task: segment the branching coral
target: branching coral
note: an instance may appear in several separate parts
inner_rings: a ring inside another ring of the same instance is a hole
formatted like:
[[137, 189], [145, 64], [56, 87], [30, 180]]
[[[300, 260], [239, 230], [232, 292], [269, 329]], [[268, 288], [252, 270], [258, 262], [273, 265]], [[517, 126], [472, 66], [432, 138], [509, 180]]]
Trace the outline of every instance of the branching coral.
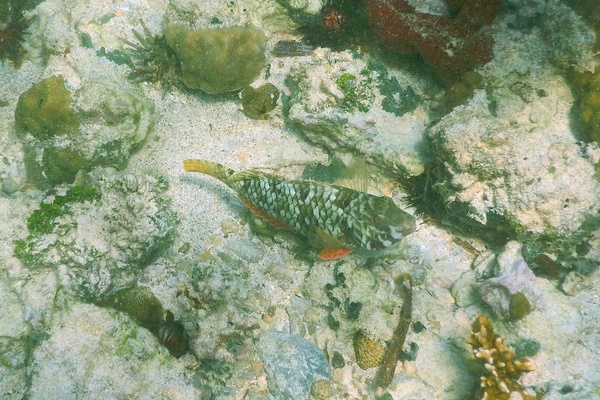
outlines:
[[504, 345], [504, 338], [495, 334], [490, 320], [484, 316], [480, 316], [472, 324], [472, 334], [467, 341], [473, 348], [471, 359], [475, 361], [482, 366], [481, 385], [478, 398], [485, 400], [510, 400], [513, 394], [519, 394], [523, 400], [534, 400], [539, 397], [527, 393], [525, 388], [517, 381], [523, 373], [532, 371], [536, 368], [530, 359], [517, 359], [514, 348]]
[[497, 15], [502, 4], [502, 0], [466, 0], [455, 18], [434, 15], [418, 12], [405, 0], [365, 0], [370, 26], [384, 46], [401, 53], [420, 53], [424, 59], [433, 69], [437, 76], [445, 82], [451, 84], [461, 79], [464, 73], [489, 62], [493, 57], [493, 38], [482, 29], [491, 24]]

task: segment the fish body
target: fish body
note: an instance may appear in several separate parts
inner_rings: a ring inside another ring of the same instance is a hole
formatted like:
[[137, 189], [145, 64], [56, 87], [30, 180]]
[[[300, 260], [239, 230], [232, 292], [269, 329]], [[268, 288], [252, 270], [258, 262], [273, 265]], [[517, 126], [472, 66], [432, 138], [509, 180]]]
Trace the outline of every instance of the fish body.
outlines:
[[305, 236], [311, 244], [322, 248], [320, 255], [322, 259], [332, 259], [342, 257], [357, 248], [372, 250], [388, 248], [416, 229], [414, 217], [398, 208], [390, 198], [377, 196], [344, 187], [305, 180], [289, 180], [259, 171], [251, 171], [236, 172], [219, 164], [202, 160], [184, 160], [184, 169], [189, 172], [198, 172], [210, 175], [220, 180], [234, 190], [245, 204], [255, 213], [276, 227], [297, 232]]

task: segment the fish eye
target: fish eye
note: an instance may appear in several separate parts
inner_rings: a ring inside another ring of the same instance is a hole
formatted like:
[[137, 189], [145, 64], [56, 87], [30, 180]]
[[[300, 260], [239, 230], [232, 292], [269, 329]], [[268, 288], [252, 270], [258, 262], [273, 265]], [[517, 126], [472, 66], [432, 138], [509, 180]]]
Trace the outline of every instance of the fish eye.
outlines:
[[385, 220], [383, 215], [378, 215], [374, 218], [374, 222], [377, 224], [381, 225], [385, 224]]

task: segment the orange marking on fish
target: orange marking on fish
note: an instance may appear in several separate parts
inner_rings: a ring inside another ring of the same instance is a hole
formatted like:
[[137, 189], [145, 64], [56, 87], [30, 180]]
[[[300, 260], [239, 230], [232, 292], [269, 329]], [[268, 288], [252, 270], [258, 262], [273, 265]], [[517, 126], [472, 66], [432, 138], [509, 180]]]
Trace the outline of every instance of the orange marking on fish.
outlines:
[[272, 217], [258, 207], [253, 204], [246, 199], [242, 196], [238, 194], [238, 198], [256, 215], [263, 219], [265, 221], [276, 228], [291, 231], [295, 231], [290, 226]]
[[341, 258], [349, 254], [352, 250], [353, 249], [345, 248], [326, 248], [319, 253], [319, 257], [324, 260], [332, 260], [336, 259]]

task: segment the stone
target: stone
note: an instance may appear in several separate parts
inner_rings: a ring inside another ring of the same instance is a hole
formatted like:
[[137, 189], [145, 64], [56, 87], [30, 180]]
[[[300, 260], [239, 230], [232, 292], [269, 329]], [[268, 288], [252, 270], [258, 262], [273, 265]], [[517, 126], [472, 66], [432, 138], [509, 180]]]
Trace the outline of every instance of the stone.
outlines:
[[495, 276], [487, 279], [479, 285], [479, 294], [482, 300], [489, 305], [497, 316], [504, 319], [517, 320], [522, 318], [534, 310], [541, 298], [541, 292], [538, 286], [536, 278], [521, 254], [521, 244], [513, 241], [508, 243], [502, 251], [496, 258], [494, 269]]
[[328, 364], [324, 353], [312, 342], [290, 333], [279, 331], [271, 331], [261, 335], [257, 343], [258, 353], [264, 364], [270, 393], [275, 398], [291, 398], [299, 400], [311, 400], [311, 387], [314, 382], [321, 380], [331, 381], [328, 369]]

